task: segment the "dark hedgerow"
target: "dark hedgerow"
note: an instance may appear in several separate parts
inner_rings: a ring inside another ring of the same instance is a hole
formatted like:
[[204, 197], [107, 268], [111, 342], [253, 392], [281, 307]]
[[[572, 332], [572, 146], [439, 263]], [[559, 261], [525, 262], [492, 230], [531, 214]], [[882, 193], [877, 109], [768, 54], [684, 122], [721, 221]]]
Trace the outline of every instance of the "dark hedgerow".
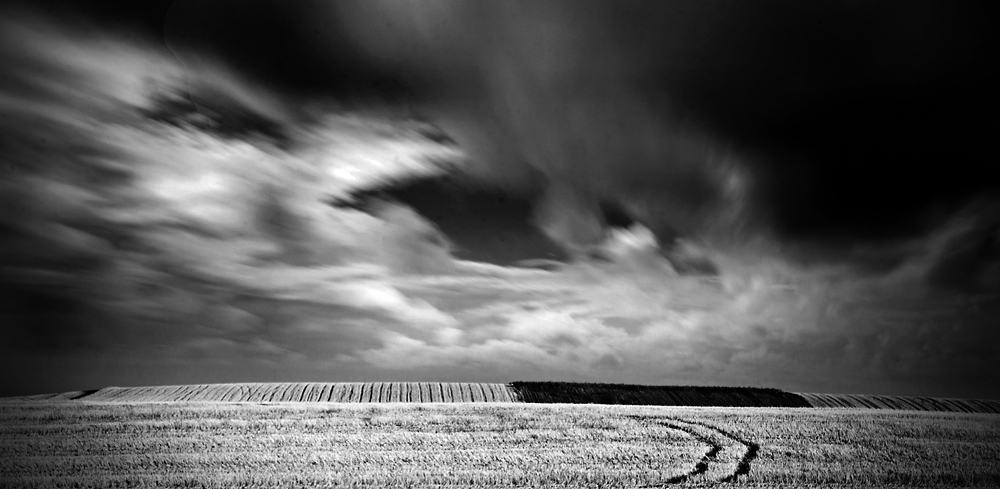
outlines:
[[809, 403], [800, 395], [772, 388], [687, 386], [668, 386], [592, 383], [552, 382], [528, 382], [518, 381], [510, 384], [520, 401], [528, 403], [624, 404], [631, 405], [709, 406], [730, 407], [810, 407]]

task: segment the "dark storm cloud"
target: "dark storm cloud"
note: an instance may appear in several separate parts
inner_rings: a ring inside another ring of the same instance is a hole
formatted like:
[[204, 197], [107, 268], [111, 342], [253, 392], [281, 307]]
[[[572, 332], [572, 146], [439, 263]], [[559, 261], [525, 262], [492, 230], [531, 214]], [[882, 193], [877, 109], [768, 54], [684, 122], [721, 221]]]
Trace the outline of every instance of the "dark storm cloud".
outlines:
[[166, 43], [181, 56], [210, 56], [231, 66], [243, 74], [292, 96], [336, 96], [341, 100], [359, 98], [369, 101], [391, 99], [399, 100], [419, 94], [419, 88], [392, 71], [379, 66], [361, 54], [354, 41], [346, 36], [344, 23], [351, 20], [339, 18], [328, 2], [317, 0], [286, 2], [259, 0], [246, 1], [228, 0], [205, 2], [190, 0], [174, 1], [163, 21]]
[[[4, 178], [1, 194], [3, 389], [32, 391], [171, 382], [302, 380], [336, 372], [339, 380], [548, 380], [761, 385], [794, 389], [996, 397], [997, 378], [997, 198], [981, 162], [991, 161], [996, 102], [987, 65], [997, 42], [987, 28], [996, 14], [977, 4], [637, 2], [399, 2], [366, 0], [354, 2], [176, 2], [165, 11], [142, 4], [66, 3], [53, 23], [27, 17], [6, 22], [0, 47]], [[580, 259], [568, 263], [532, 262], [549, 271], [501, 267], [460, 258], [505, 263], [551, 249], [552, 241]], [[396, 199], [376, 199], [362, 211], [327, 204], [382, 190]]]
[[927, 277], [930, 283], [939, 288], [972, 294], [995, 293], [1000, 292], [1000, 199], [993, 198], [974, 201], [953, 218], [952, 225], [945, 229], [949, 232], [941, 244], [940, 252], [933, 258]]
[[[608, 4], [586, 3], [572, 5], [558, 3], [530, 4], [437, 2], [433, 8], [415, 14], [399, 3], [387, 6], [388, 16], [405, 27], [390, 32], [389, 41], [371, 40], [369, 47], [422, 60], [431, 73], [424, 73], [450, 89], [440, 102], [441, 124], [487, 164], [494, 175], [529, 175], [517, 165], [525, 164], [548, 180], [548, 189], [536, 205], [536, 222], [548, 235], [576, 254], [596, 244], [604, 237], [598, 202], [605, 197], [625, 200], [667, 240], [671, 231], [685, 234], [713, 227], [725, 208], [734, 207], [738, 189], [727, 188], [725, 180], [736, 172], [728, 167], [724, 154], [713, 155], [712, 141], [666, 114], [662, 94], [639, 91], [629, 78], [645, 76], [649, 68], [633, 57], [628, 44], [614, 37], [618, 33], [600, 20]], [[409, 15], [418, 15], [416, 27], [402, 23]], [[355, 25], [361, 30], [374, 26], [363, 22]]]
[[858, 241], [892, 240], [926, 233], [960, 206], [968, 193], [997, 191], [987, 174], [997, 125], [997, 78], [990, 65], [1000, 51], [991, 27], [997, 18], [996, 8], [985, 2], [823, 2], [791, 3], [549, 1], [545, 2], [283, 2], [258, 0], [249, 2], [142, 2], [129, 6], [105, 2], [71, 9], [102, 18], [130, 18], [147, 27], [160, 14], [165, 43], [187, 64], [208, 57], [298, 100], [287, 105], [293, 113], [309, 97], [409, 103], [447, 128], [478, 161], [493, 183], [535, 186], [547, 178], [551, 193], [535, 205], [542, 227], [565, 241], [591, 242], [601, 238], [598, 202], [606, 197], [622, 201], [667, 244], [678, 235], [756, 232], [763, 226], [786, 239], [821, 244], [818, 256], [845, 260], [844, 252]]
[[[470, 2], [256, 2], [49, 2], [50, 9], [107, 23], [137, 25], [159, 34], [186, 64], [206, 57], [295, 97], [380, 97], [424, 107], [492, 168], [490, 179], [537, 183], [537, 169], [556, 186], [569, 186], [538, 205], [543, 221], [549, 207], [566, 208], [563, 222], [549, 216], [551, 231], [593, 240], [595, 202], [607, 194], [628, 202], [666, 242], [674, 235], [703, 232], [722, 210], [740, 209], [714, 227], [756, 224], [762, 214], [772, 230], [789, 239], [828, 240], [850, 246], [854, 241], [918, 236], [941, 223], [925, 216], [955, 211], [970, 192], [996, 192], [996, 185], [986, 178], [997, 125], [997, 78], [992, 67], [1000, 40], [992, 32], [998, 9], [986, 2], [751, 2]], [[744, 180], [746, 195], [734, 196], [725, 179]]]
[[518, 165], [540, 169], [554, 187], [539, 209], [541, 224], [565, 241], [591, 242], [600, 236], [594, 202], [608, 195], [625, 201], [653, 227], [664, 242], [676, 234], [702, 234], [765, 221], [782, 238], [836, 244], [841, 252], [859, 242], [914, 237], [942, 223], [927, 214], [955, 211], [970, 192], [997, 190], [987, 175], [997, 124], [996, 76], [991, 64], [999, 50], [991, 28], [997, 12], [986, 3], [818, 2], [801, 3], [645, 2], [437, 2], [417, 3], [381, 2], [338, 3], [338, 12], [356, 21], [349, 24], [365, 49], [413, 78], [442, 88], [438, 117], [457, 139], [501, 175], [528, 175]]

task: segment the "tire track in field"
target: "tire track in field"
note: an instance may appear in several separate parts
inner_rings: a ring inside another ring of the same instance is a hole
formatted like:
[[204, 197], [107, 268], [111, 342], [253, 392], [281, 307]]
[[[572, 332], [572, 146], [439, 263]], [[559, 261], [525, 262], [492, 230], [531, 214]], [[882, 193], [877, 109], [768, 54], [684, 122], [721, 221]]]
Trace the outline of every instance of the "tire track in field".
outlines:
[[648, 417], [644, 416], [629, 416], [629, 418], [643, 422], [652, 421], [665, 427], [685, 432], [694, 438], [708, 445], [709, 449], [691, 471], [671, 478], [659, 484], [639, 486], [645, 488], [662, 487], [666, 485], [690, 482], [736, 482], [740, 477], [749, 473], [752, 463], [760, 449], [759, 444], [745, 439], [733, 433], [709, 424], [667, 416]]

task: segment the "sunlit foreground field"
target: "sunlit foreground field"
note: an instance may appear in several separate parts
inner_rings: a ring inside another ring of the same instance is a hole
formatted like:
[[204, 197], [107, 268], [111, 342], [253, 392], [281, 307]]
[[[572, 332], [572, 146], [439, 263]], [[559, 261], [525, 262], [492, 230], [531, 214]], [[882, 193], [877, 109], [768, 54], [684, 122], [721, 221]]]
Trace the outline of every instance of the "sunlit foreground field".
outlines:
[[400, 403], [134, 402], [48, 400], [0, 402], [0, 485], [7, 487], [399, 487], [629, 487], [723, 483], [731, 487], [956, 486], [1000, 487], [1000, 417], [994, 414], [899, 411], [843, 408], [682, 407], [498, 403]]

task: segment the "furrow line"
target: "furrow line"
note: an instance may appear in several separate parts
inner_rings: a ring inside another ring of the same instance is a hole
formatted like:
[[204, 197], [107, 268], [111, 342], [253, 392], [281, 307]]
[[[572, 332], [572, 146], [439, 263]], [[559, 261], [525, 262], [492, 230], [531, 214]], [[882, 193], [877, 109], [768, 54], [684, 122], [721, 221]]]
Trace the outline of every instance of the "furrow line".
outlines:
[[218, 401], [219, 389], [214, 385], [206, 385], [204, 388], [199, 390], [196, 394], [193, 400], [198, 401]]
[[300, 395], [299, 402], [318, 402], [318, 394], [322, 387], [320, 384], [312, 382], [305, 385]]
[[960, 412], [969, 413], [973, 412], [968, 406], [957, 400], [945, 398], [941, 400], [955, 412]]
[[191, 396], [193, 392], [196, 387], [191, 385], [186, 386], [178, 386], [177, 389], [178, 394], [174, 396], [174, 399], [181, 402], [186, 402]]
[[971, 399], [966, 401], [973, 405], [972, 406], [980, 412], [989, 413], [996, 413], [1000, 412], [995, 408], [997, 407], [983, 400], [975, 399]]
[[316, 400], [320, 402], [329, 402], [330, 387], [331, 387], [329, 383], [323, 383], [318, 393]]
[[255, 396], [259, 393], [260, 385], [256, 383], [251, 383], [247, 385], [247, 390], [244, 398], [240, 399], [244, 402], [251, 402], [255, 401]]
[[295, 398], [295, 393], [298, 384], [294, 383], [290, 383], [282, 388], [279, 398], [281, 402], [293, 402]]
[[288, 383], [284, 384], [280, 391], [279, 402], [291, 402], [294, 398], [295, 390], [298, 384], [299, 383]]
[[230, 402], [235, 393], [239, 391], [240, 384], [234, 384], [228, 384], [228, 388], [221, 394], [217, 400], [223, 402]]
[[325, 402], [327, 397], [330, 385], [330, 384], [325, 382], [316, 384], [313, 390], [314, 402]]
[[238, 389], [230, 400], [233, 402], [245, 402], [249, 395], [251, 389], [251, 385], [244, 383], [238, 385]]
[[273, 402], [277, 394], [279, 384], [269, 383], [264, 385], [266, 386], [262, 391], [262, 402]]
[[245, 401], [250, 402], [258, 402], [261, 398], [261, 392], [263, 388], [263, 384], [259, 383], [254, 383], [249, 386], [248, 393]]
[[349, 402], [350, 384], [340, 383], [331, 383], [327, 396], [328, 402]]
[[279, 400], [283, 387], [283, 383], [268, 383], [267, 386], [267, 402], [275, 402]]
[[312, 383], [300, 382], [302, 383], [294, 383], [293, 386], [294, 386], [291, 390], [287, 392], [289, 402], [304, 402], [304, 397], [311, 388]]
[[210, 389], [210, 385], [198, 385], [193, 388], [190, 396], [188, 400], [189, 402], [202, 401], [205, 395]]
[[901, 404], [903, 409], [917, 410], [921, 410], [921, 407], [910, 397], [895, 397], [897, 403]]

